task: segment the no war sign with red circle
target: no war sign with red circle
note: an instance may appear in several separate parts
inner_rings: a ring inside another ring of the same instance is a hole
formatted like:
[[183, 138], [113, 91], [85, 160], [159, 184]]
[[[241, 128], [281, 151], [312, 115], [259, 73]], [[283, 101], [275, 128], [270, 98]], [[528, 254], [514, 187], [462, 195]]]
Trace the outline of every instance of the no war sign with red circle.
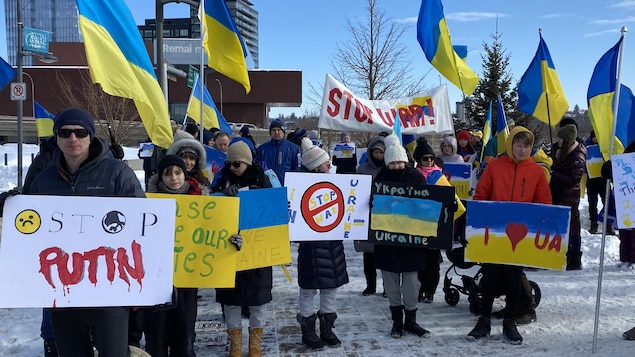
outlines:
[[348, 239], [367, 240], [370, 209], [371, 175], [355, 175], [308, 173], [296, 173], [290, 172], [285, 175], [285, 183], [289, 197], [289, 233], [291, 241], [342, 240]]

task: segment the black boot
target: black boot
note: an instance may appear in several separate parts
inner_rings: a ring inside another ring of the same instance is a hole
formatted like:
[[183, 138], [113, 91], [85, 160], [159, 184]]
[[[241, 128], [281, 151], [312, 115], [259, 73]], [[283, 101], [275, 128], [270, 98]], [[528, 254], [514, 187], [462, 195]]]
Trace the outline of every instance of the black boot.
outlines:
[[44, 357], [59, 357], [54, 340], [44, 340]]
[[315, 324], [317, 319], [317, 315], [315, 313], [307, 317], [302, 317], [299, 313], [297, 316], [297, 320], [300, 324], [302, 333], [302, 342], [307, 346], [312, 349], [320, 349], [324, 347], [326, 343], [320, 339], [317, 335], [315, 331]]
[[567, 255], [567, 261], [566, 270], [570, 271], [573, 270], [582, 270], [582, 265], [581, 260], [582, 252], [568, 252]]
[[416, 315], [417, 309], [412, 310], [405, 310], [405, 315], [404, 330], [415, 334], [420, 337], [430, 337], [430, 332], [417, 324], [416, 319]]
[[488, 317], [480, 316], [475, 327], [469, 332], [468, 336], [473, 338], [478, 339], [489, 336], [491, 331], [491, 319]]
[[515, 344], [521, 344], [523, 340], [522, 336], [518, 332], [516, 324], [514, 320], [510, 318], [505, 318], [503, 321], [503, 333], [505, 337], [509, 339], [510, 343]]
[[393, 325], [391, 331], [391, 336], [394, 338], [400, 338], [402, 337], [404, 325], [403, 324], [403, 316], [404, 306], [403, 305], [399, 306], [390, 306], [391, 313], [393, 322]]
[[334, 321], [338, 318], [336, 313], [323, 313], [319, 310], [317, 314], [320, 322], [320, 339], [330, 346], [338, 346], [342, 343], [338, 338], [333, 332], [332, 329], [334, 325]]

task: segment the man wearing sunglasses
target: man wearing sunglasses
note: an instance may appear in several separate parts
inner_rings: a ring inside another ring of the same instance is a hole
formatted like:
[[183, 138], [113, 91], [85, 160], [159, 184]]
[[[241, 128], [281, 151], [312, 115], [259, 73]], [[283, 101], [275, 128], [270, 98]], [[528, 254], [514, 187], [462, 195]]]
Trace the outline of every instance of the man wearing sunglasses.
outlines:
[[[70, 108], [59, 113], [54, 120], [53, 130], [58, 147], [53, 154], [54, 164], [43, 170], [35, 179], [26, 193], [30, 194], [70, 196], [70, 195], [110, 197], [146, 197], [133, 170], [113, 156], [107, 142], [103, 139], [95, 137], [94, 119], [85, 111], [75, 108]], [[102, 357], [126, 356], [128, 352], [128, 325], [129, 307], [96, 307], [92, 308], [59, 308], [50, 310], [55, 343], [60, 356], [93, 356], [93, 343]]]

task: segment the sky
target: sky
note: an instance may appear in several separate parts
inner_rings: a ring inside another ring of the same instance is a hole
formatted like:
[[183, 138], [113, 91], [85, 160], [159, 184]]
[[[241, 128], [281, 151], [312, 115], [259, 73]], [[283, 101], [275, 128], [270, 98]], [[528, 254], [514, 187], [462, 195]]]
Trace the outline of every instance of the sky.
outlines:
[[[491, 35], [498, 31], [504, 49], [511, 57], [508, 69], [516, 81], [520, 79], [534, 56], [539, 42], [538, 29], [542, 29], [543, 37], [548, 47], [571, 109], [576, 104], [583, 109], [587, 108], [586, 93], [593, 68], [601, 56], [620, 39], [620, 28], [635, 23], [635, 0], [621, 0], [594, 1], [588, 0], [566, 1], [541, 0], [527, 1], [509, 1], [499, 0], [479, 1], [443, 0], [444, 11], [453, 44], [469, 46], [467, 64], [478, 73], [482, 75], [483, 42], [492, 43]], [[306, 110], [317, 110], [307, 98], [309, 83], [319, 88], [323, 85], [326, 74], [333, 72], [330, 59], [335, 55], [337, 45], [351, 39], [345, 28], [345, 18], [363, 21], [367, 14], [366, 0], [333, 0], [311, 1], [283, 0], [252, 0], [259, 15], [260, 69], [293, 69], [303, 71], [303, 105], [299, 108], [272, 109], [272, 117], [277, 113], [302, 115]], [[424, 87], [431, 88], [443, 83], [448, 83], [450, 103], [462, 100], [460, 91], [439, 74], [426, 60], [416, 38], [416, 23], [421, 0], [377, 0], [377, 4], [392, 20], [411, 25], [402, 40], [408, 52], [403, 55], [412, 60], [413, 77], [422, 76], [427, 73]], [[153, 0], [126, 0], [138, 25], [148, 18], [154, 18], [155, 6]], [[164, 7], [166, 17], [187, 17], [189, 5], [171, 3]], [[622, 83], [631, 87], [635, 86], [635, 66], [623, 66], [621, 75]], [[624, 47], [623, 64], [629, 63], [635, 55], [627, 34]], [[6, 57], [4, 16], [0, 28], [0, 55]], [[2, 1], [0, 11], [4, 10]]]

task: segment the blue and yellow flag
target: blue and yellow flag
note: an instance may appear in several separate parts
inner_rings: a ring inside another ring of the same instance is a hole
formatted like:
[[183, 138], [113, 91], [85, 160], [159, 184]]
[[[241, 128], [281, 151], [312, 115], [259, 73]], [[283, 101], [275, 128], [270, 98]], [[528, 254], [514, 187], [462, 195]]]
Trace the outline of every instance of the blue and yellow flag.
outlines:
[[207, 0], [201, 3], [204, 5], [203, 21], [202, 20], [204, 37], [203, 44], [207, 52], [208, 58], [208, 66], [243, 85], [248, 94], [250, 91], [251, 87], [245, 58], [247, 51], [235, 24], [228, 10], [224, 0]]
[[17, 73], [15, 69], [1, 57], [0, 58], [0, 90], [1, 90], [15, 77]]
[[540, 40], [538, 48], [534, 57], [528, 68], [522, 77], [518, 85], [518, 106], [520, 110], [552, 126], [556, 126], [568, 109], [569, 105], [562, 88], [547, 46], [540, 33]]
[[488, 108], [487, 118], [485, 122], [483, 130], [482, 147], [480, 155], [480, 160], [478, 160], [482, 162], [483, 160], [485, 149], [489, 141], [491, 140], [492, 136], [492, 127], [493, 129], [492, 120], [492, 101], [490, 100]]
[[615, 98], [615, 91], [617, 83], [617, 75], [618, 59], [623, 37], [600, 58], [594, 69], [588, 89], [587, 95], [589, 114], [591, 122], [597, 138], [599, 147], [605, 160], [610, 158], [610, 148], [614, 116], [614, 101], [618, 100], [618, 109], [614, 142], [614, 154], [620, 154], [624, 152], [624, 148], [635, 139], [635, 111], [633, 107], [635, 99], [631, 90], [624, 85], [620, 85], [620, 91], [619, 98]]
[[509, 129], [507, 125], [506, 117], [503, 106], [501, 95], [497, 95], [497, 131], [496, 135], [497, 139], [497, 154], [500, 155], [506, 151], [506, 141], [509, 135]]
[[395, 117], [394, 121], [392, 134], [394, 134], [399, 140], [400, 144], [404, 145], [403, 144], [402, 131], [401, 126], [401, 122], [398, 107], [395, 113]]
[[36, 119], [36, 125], [37, 133], [38, 137], [48, 137], [53, 136], [53, 131], [54, 121], [55, 115], [50, 112], [41, 105], [36, 101], [34, 103], [34, 116]]
[[468, 52], [468, 47], [464, 45], [453, 45], [453, 48], [459, 57], [460, 58], [464, 61], [466, 60]]
[[192, 91], [188, 105], [186, 115], [192, 118], [198, 123], [200, 123], [200, 106], [203, 105], [203, 126], [205, 129], [216, 128], [231, 135], [233, 131], [223, 116], [217, 108], [207, 88], [203, 86], [203, 99], [201, 102], [201, 84], [200, 77], [197, 76]]
[[429, 62], [448, 80], [458, 87], [466, 95], [471, 95], [475, 89], [479, 82], [479, 77], [456, 53], [451, 43], [449, 32], [443, 12], [443, 7], [440, 0], [422, 0], [417, 25], [417, 38]]
[[122, 0], [77, 0], [79, 15], [79, 23], [83, 38], [91, 76], [93, 83], [99, 83], [105, 92], [112, 95], [132, 99], [135, 104], [147, 132], [153, 143], [161, 147], [169, 147], [173, 141], [172, 132], [167, 104], [163, 93], [155, 75], [154, 69], [133, 18], [129, 10]]

